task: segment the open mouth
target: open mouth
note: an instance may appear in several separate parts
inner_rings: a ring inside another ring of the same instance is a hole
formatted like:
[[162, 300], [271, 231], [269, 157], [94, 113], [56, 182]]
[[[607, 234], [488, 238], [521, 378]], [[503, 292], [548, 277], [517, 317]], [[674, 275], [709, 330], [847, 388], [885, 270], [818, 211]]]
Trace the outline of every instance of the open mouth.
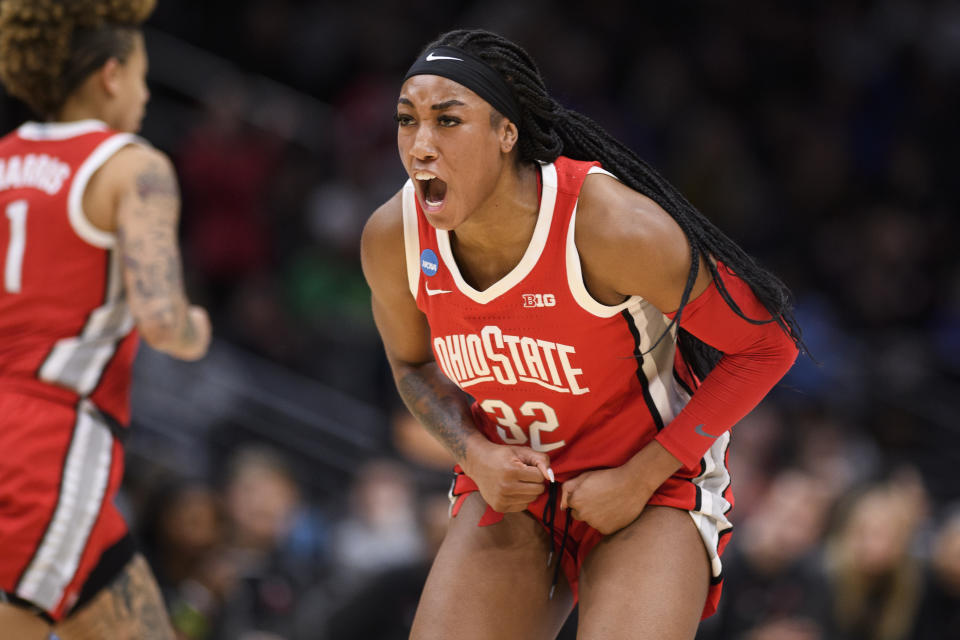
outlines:
[[445, 182], [437, 177], [432, 173], [427, 171], [419, 170], [414, 173], [414, 177], [422, 200], [426, 208], [431, 211], [436, 211], [440, 209], [444, 202], [447, 190], [447, 186]]

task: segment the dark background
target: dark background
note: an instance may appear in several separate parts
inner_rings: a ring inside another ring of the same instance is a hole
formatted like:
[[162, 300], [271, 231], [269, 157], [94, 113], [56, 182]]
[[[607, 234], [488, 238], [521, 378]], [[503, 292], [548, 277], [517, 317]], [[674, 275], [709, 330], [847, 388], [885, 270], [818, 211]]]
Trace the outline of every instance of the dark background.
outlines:
[[[446, 486], [444, 466], [410, 428], [396, 396], [369, 310], [369, 294], [359, 268], [359, 233], [368, 214], [403, 184], [392, 117], [402, 74], [423, 45], [448, 28], [479, 25], [522, 43], [538, 62], [553, 96], [594, 118], [660, 170], [702, 211], [791, 287], [812, 359], [802, 359], [770, 398], [734, 431], [735, 524], [750, 519], [784, 469], [798, 470], [830, 486], [813, 554], [826, 549], [837, 511], [867, 486], [911, 484], [918, 507], [908, 553], [924, 562], [941, 518], [960, 497], [954, 469], [960, 464], [960, 262], [955, 254], [960, 227], [955, 161], [960, 65], [960, 8], [956, 3], [901, 0], [785, 3], [639, 2], [312, 2], [288, 0], [162, 0], [146, 28], [152, 96], [142, 134], [176, 161], [183, 191], [182, 243], [191, 294], [210, 309], [217, 338], [210, 357], [198, 365], [182, 365], [143, 348], [138, 365], [125, 501], [131, 521], [149, 545], [163, 547], [163, 507], [186, 486], [205, 490], [216, 523], [203, 554], [246, 547], [230, 492], [240, 451], [265, 452], [296, 497], [261, 553], [278, 574], [280, 596], [239, 570], [224, 583], [178, 570], [164, 585], [171, 600], [192, 614], [177, 618], [184, 637], [239, 637], [255, 628], [284, 637], [344, 637], [361, 623], [348, 615], [354, 593], [385, 605], [396, 591], [371, 596], [363, 590], [391, 580], [362, 577], [337, 541], [352, 520], [376, 530], [376, 497], [365, 502], [361, 479], [366, 472], [407, 493], [382, 500], [406, 508], [417, 570], [397, 577], [408, 602], [399, 604], [392, 628], [400, 629], [416, 602], [418, 574], [431, 555], [425, 505]], [[2, 95], [0, 129], [7, 132], [29, 116], [24, 107]], [[213, 594], [209, 607], [183, 594], [188, 578]], [[272, 616], [307, 618], [296, 629], [271, 622]], [[407, 566], [389, 558], [367, 572]], [[384, 630], [356, 637], [394, 637]]]

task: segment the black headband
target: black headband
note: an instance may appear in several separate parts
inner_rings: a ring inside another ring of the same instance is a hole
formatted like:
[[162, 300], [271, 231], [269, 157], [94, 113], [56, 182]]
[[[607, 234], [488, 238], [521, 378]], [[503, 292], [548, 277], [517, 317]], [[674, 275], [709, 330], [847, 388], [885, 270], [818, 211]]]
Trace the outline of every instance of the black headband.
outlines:
[[429, 50], [415, 61], [404, 77], [404, 81], [415, 75], [438, 75], [454, 81], [473, 91], [519, 127], [521, 120], [521, 113], [511, 90], [498, 72], [481, 59], [457, 47], [441, 46]]

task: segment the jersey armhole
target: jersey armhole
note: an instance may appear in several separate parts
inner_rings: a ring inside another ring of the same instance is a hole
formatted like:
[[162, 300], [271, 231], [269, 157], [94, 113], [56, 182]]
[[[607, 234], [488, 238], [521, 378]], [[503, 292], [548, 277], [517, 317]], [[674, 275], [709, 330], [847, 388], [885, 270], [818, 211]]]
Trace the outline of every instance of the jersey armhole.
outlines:
[[[579, 254], [575, 241], [575, 230], [577, 211], [577, 204], [575, 204], [570, 219], [566, 239], [565, 256], [568, 285], [572, 295], [581, 308], [597, 317], [608, 318], [618, 314], [625, 309], [635, 304], [642, 302], [643, 298], [639, 296], [632, 296], [623, 302], [615, 306], [608, 306], [596, 301], [587, 289], [583, 279], [582, 269]], [[588, 175], [596, 173], [606, 175], [619, 180], [615, 175], [599, 167], [593, 166], [588, 170]]]
[[69, 221], [73, 229], [81, 239], [98, 248], [109, 249], [113, 247], [116, 241], [115, 234], [97, 228], [87, 217], [83, 209], [83, 197], [90, 178], [111, 157], [122, 148], [134, 144], [149, 146], [147, 142], [138, 136], [127, 133], [118, 133], [101, 142], [78, 168], [70, 187], [67, 206]]
[[408, 283], [411, 294], [416, 301], [417, 298], [420, 271], [419, 266], [419, 256], [420, 250], [419, 235], [414, 186], [412, 181], [408, 180], [403, 187], [402, 200], [403, 234], [404, 238], [406, 267]]

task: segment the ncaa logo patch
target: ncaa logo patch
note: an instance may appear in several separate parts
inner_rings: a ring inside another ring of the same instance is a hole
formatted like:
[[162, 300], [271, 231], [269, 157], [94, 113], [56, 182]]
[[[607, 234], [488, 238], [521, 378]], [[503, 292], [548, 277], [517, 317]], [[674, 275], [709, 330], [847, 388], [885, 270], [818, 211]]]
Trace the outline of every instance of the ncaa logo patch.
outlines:
[[437, 255], [430, 249], [426, 249], [421, 253], [420, 260], [420, 264], [422, 272], [429, 277], [436, 275], [439, 265]]

